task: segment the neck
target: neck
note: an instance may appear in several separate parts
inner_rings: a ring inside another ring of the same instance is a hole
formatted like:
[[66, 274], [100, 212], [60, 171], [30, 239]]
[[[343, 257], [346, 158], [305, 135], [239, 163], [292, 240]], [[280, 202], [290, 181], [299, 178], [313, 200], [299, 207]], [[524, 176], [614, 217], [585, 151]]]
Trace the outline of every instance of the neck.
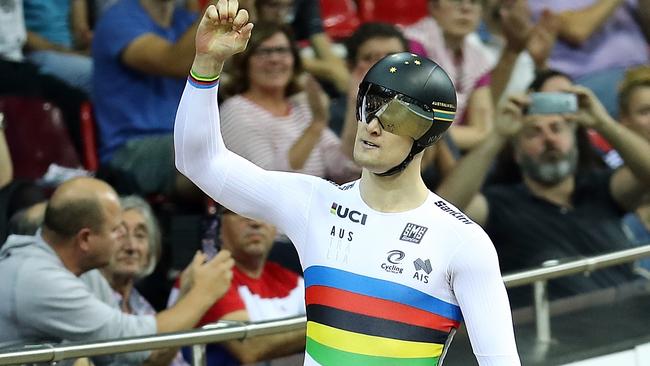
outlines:
[[288, 112], [288, 100], [285, 98], [283, 89], [273, 88], [269, 88], [251, 87], [249, 90], [243, 93], [244, 96], [258, 105], [270, 112], [275, 116], [285, 116]]
[[533, 195], [534, 195], [561, 207], [572, 207], [571, 197], [575, 187], [575, 177], [572, 174], [559, 183], [552, 186], [546, 186], [534, 180], [527, 176], [524, 176], [524, 182]]
[[466, 37], [462, 36], [451, 35], [447, 33], [444, 33], [445, 46], [450, 50], [453, 52], [453, 56], [456, 57], [461, 53], [464, 39]]
[[124, 303], [128, 303], [128, 300], [133, 289], [134, 283], [133, 277], [131, 276], [122, 275], [110, 272], [106, 269], [102, 269], [101, 271], [104, 276], [107, 280], [113, 290], [121, 295]]
[[384, 212], [400, 212], [410, 210], [418, 207], [427, 199], [429, 192], [420, 175], [420, 160], [416, 157], [404, 170], [391, 176], [379, 176], [364, 168], [361, 175], [360, 187], [361, 197], [368, 206], [377, 211]]
[[248, 258], [244, 260], [239, 259], [235, 260], [237, 268], [238, 268], [247, 275], [252, 278], [256, 279], [260, 277], [263, 271], [264, 265], [266, 261], [266, 257], [259, 258], [255, 258]]
[[50, 246], [60, 259], [66, 269], [73, 273], [75, 276], [79, 276], [88, 270], [81, 265], [78, 259], [78, 256], [75, 252], [74, 245], [70, 240], [62, 239], [58, 235], [43, 227], [42, 234], [43, 240]]
[[145, 10], [154, 21], [159, 25], [163, 27], [167, 27], [170, 26], [174, 10], [175, 5], [174, 1], [168, 0], [169, 1], [153, 0], [140, 0], [140, 3]]

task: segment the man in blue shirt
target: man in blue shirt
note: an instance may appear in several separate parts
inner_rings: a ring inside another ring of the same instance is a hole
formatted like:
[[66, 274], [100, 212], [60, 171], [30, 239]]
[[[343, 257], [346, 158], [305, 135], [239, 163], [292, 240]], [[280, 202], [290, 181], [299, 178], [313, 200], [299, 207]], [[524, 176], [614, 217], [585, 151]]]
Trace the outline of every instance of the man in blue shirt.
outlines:
[[194, 54], [195, 14], [177, 6], [175, 1], [145, 0], [122, 0], [105, 12], [96, 27], [92, 48], [92, 53], [95, 66], [93, 78], [93, 92], [95, 112], [99, 128], [101, 162], [119, 177], [133, 184], [130, 188], [141, 194], [162, 193], [185, 193], [194, 192], [193, 186], [178, 178], [173, 162], [172, 132], [175, 113]]

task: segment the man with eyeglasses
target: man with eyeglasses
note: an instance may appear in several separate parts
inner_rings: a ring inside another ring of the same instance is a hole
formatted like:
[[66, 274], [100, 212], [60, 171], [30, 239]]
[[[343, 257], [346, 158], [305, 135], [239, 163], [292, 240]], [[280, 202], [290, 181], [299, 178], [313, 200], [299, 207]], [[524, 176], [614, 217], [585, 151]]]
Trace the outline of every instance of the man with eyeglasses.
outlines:
[[253, 27], [246, 12], [238, 9], [237, 0], [220, 0], [215, 7], [209, 7], [197, 31], [196, 57], [178, 110], [175, 128], [176, 163], [179, 170], [224, 206], [242, 215], [270, 222], [288, 235], [296, 247], [304, 270], [307, 321], [305, 365], [441, 365], [453, 335], [464, 319], [476, 357], [481, 365], [519, 365], [507, 295], [500, 274], [495, 249], [486, 234], [460, 211], [426, 188], [420, 176], [422, 151], [440, 139], [453, 120], [456, 109], [456, 97], [453, 85], [444, 70], [432, 61], [406, 52], [385, 57], [369, 70], [361, 84], [357, 104], [358, 127], [353, 157], [363, 168], [362, 179], [338, 186], [313, 176], [264, 170], [229, 151], [221, 139], [217, 101], [218, 79], [225, 59], [245, 49]]

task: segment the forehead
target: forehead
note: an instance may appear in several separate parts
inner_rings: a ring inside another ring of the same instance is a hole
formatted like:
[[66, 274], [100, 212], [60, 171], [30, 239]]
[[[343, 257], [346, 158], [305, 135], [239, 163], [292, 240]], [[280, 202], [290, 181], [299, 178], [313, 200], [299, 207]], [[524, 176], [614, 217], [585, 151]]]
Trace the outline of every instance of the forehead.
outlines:
[[280, 32], [276, 32], [271, 36], [260, 43], [260, 47], [264, 47], [280, 45], [288, 45], [289, 41], [287, 37], [284, 33]]
[[369, 54], [376, 54], [380, 53], [384, 54], [401, 52], [406, 51], [403, 46], [402, 42], [398, 38], [394, 37], [374, 37], [376, 38], [371, 38], [362, 43], [359, 48], [358, 55]]
[[567, 78], [564, 76], [558, 75], [548, 78], [543, 84], [540, 89], [541, 92], [556, 92], [565, 90], [574, 84]]
[[525, 121], [524, 128], [540, 128], [560, 125], [565, 126], [571, 124], [566, 119], [566, 118], [560, 115], [536, 115], [534, 116], [528, 116]]
[[630, 106], [633, 107], [637, 105], [644, 104], [650, 104], [650, 86], [639, 86], [633, 89], [630, 95]]
[[144, 217], [140, 211], [136, 209], [129, 209], [124, 211], [122, 215], [123, 219], [127, 224], [135, 226], [135, 225], [139, 224], [144, 223], [145, 220]]

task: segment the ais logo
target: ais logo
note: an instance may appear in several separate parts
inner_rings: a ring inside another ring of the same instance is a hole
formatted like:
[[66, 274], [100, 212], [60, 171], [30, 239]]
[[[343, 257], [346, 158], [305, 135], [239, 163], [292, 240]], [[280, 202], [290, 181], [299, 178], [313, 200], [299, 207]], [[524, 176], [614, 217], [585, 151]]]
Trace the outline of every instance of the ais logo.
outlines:
[[418, 280], [424, 283], [428, 283], [429, 277], [428, 275], [432, 272], [432, 267], [431, 263], [429, 259], [423, 260], [420, 257], [413, 262], [416, 271], [414, 274], [413, 278]]
[[347, 218], [354, 223], [360, 223], [361, 225], [365, 225], [367, 219], [367, 215], [355, 210], [351, 210], [338, 204], [333, 202], [330, 210], [331, 214], [336, 215], [341, 218]]

